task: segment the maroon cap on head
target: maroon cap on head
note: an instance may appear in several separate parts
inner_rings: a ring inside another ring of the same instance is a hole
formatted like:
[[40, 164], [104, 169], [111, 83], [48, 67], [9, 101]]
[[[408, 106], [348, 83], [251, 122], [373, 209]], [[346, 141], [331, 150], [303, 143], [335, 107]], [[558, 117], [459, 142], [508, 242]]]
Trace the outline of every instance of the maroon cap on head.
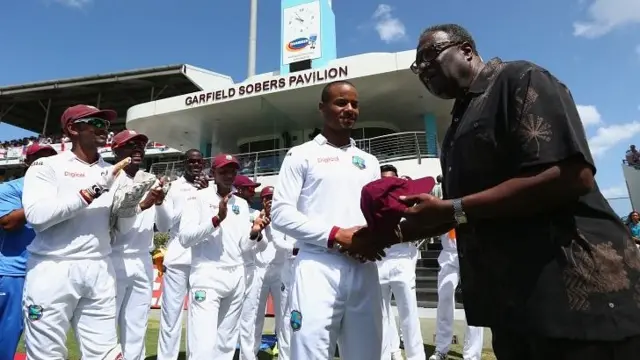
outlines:
[[231, 155], [227, 154], [220, 154], [216, 156], [215, 156], [211, 163], [212, 168], [217, 168], [226, 166], [230, 164], [234, 164], [237, 168], [240, 168], [240, 164], [236, 158]]
[[57, 154], [57, 151], [52, 147], [48, 145], [44, 145], [37, 143], [31, 144], [33, 145], [28, 146], [25, 152], [26, 157], [27, 156], [31, 156], [39, 152], [44, 151], [48, 151], [54, 153], [52, 154]]
[[427, 177], [414, 180], [407, 180], [402, 178], [392, 177], [385, 177], [365, 185], [361, 192], [361, 210], [370, 229], [380, 234], [391, 234], [395, 229], [404, 215], [404, 211], [409, 207], [399, 200], [400, 196], [414, 195], [424, 193], [430, 193], [435, 185], [435, 180], [431, 177]]
[[262, 198], [266, 197], [271, 196], [273, 195], [274, 187], [272, 186], [267, 186], [263, 188], [260, 193], [260, 197]]
[[117, 148], [122, 146], [129, 142], [134, 140], [142, 142], [146, 144], [149, 140], [147, 136], [143, 134], [138, 133], [133, 130], [124, 130], [113, 136], [111, 146], [113, 148]]
[[96, 107], [88, 105], [76, 105], [66, 109], [61, 117], [61, 125], [63, 129], [66, 129], [67, 125], [77, 120], [90, 117], [95, 117], [103, 119], [112, 122], [117, 119], [117, 115], [116, 111], [112, 110], [101, 110]]
[[261, 184], [255, 182], [248, 177], [243, 175], [237, 175], [235, 178], [233, 185], [236, 187], [255, 188], [260, 186]]

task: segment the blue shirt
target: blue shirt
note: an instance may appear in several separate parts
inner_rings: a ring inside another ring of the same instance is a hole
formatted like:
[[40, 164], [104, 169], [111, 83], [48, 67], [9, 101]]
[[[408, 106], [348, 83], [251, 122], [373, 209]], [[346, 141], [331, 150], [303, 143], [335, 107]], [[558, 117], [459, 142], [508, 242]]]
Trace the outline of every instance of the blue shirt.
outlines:
[[[6, 231], [0, 228], [0, 275], [11, 276], [24, 276], [26, 272], [27, 251], [26, 248], [35, 237], [35, 232], [28, 224], [19, 229], [12, 231]], [[0, 184], [0, 218], [14, 211], [22, 208], [22, 192], [25, 179], [21, 178]]]
[[640, 238], [640, 223], [635, 223], [637, 224], [631, 223], [629, 224], [629, 228], [633, 237], [638, 238]]

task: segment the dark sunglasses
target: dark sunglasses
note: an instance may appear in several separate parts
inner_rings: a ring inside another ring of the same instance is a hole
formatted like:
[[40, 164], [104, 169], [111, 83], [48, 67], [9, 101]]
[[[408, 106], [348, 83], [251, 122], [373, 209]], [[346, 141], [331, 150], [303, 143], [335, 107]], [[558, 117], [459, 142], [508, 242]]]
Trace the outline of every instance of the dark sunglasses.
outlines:
[[74, 121], [73, 124], [83, 123], [87, 124], [99, 129], [108, 129], [110, 126], [110, 122], [106, 120], [99, 118], [82, 118], [84, 119], [79, 119]]
[[451, 47], [463, 44], [463, 42], [455, 41], [446, 41], [424, 48], [417, 52], [416, 56], [416, 60], [412, 63], [410, 67], [411, 71], [415, 74], [420, 74], [420, 72], [429, 67], [430, 63], [434, 61], [440, 54]]

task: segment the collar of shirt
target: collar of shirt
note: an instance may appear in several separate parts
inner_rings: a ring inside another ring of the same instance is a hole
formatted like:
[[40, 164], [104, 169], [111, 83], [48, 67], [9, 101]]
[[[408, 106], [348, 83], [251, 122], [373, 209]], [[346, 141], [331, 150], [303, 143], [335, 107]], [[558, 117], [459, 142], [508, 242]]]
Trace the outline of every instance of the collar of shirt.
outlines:
[[496, 57], [487, 62], [484, 67], [476, 77], [473, 81], [468, 90], [463, 98], [456, 99], [453, 107], [451, 112], [452, 116], [456, 111], [457, 107], [461, 105], [462, 102], [467, 98], [466, 94], [479, 95], [485, 92], [497, 74], [504, 63], [501, 59]]
[[98, 155], [98, 159], [96, 162], [92, 163], [88, 163], [80, 159], [71, 151], [66, 151], [59, 153], [59, 155], [65, 157], [70, 161], [77, 161], [83, 164], [90, 166], [98, 165], [98, 164], [102, 165], [104, 162], [104, 158], [103, 160], [102, 156]]
[[[320, 145], [324, 145], [327, 144], [335, 147], [338, 148], [338, 147], [332, 144], [321, 134], [318, 134], [314, 139], [314, 141]], [[350, 143], [351, 144], [340, 147], [341, 149], [349, 147], [355, 147], [356, 143], [354, 139], [350, 138]]]

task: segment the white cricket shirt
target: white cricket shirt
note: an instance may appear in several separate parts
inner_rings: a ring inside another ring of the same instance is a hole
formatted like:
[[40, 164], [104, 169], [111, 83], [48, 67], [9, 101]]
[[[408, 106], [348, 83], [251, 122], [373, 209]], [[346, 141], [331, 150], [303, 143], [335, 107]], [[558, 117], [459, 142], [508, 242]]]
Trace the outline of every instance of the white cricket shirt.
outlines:
[[245, 200], [237, 196], [232, 196], [227, 203], [228, 209], [227, 216], [216, 229], [212, 223], [212, 218], [217, 215], [221, 198], [218, 194], [215, 186], [209, 186], [208, 188], [200, 190], [188, 197], [182, 212], [179, 230], [179, 241], [185, 247], [191, 247], [192, 253], [192, 267], [226, 267], [244, 265], [243, 253], [255, 246], [255, 242], [249, 239], [251, 227], [249, 223], [250, 215], [250, 208]]
[[171, 187], [162, 205], [157, 207], [156, 225], [160, 231], [169, 231], [169, 240], [167, 246], [167, 250], [164, 257], [164, 265], [191, 265], [191, 249], [183, 247], [179, 240], [179, 230], [182, 212], [188, 196], [195, 196], [197, 189], [193, 184], [188, 182], [184, 177], [181, 177], [171, 183]]
[[43, 256], [71, 259], [102, 258], [111, 253], [109, 226], [109, 217], [113, 194], [109, 192], [104, 193], [87, 206], [79, 192], [92, 186], [100, 179], [102, 172], [111, 166], [101, 158], [93, 164], [86, 163], [77, 158], [70, 150], [50, 157], [40, 159], [32, 164], [26, 172], [22, 201], [27, 222], [35, 229], [36, 236], [27, 249], [30, 253]]
[[263, 231], [264, 240], [262, 241], [266, 243], [265, 249], [256, 255], [256, 260], [258, 265], [264, 267], [270, 264], [283, 264], [285, 260], [293, 256], [294, 241], [287, 241], [283, 233], [274, 229], [270, 223]]
[[322, 134], [312, 140], [289, 150], [281, 167], [274, 193], [271, 215], [273, 228], [297, 240], [300, 251], [319, 252], [326, 252], [329, 235], [333, 226], [344, 228], [365, 225], [366, 221], [360, 209], [361, 190], [368, 183], [380, 178], [379, 162], [375, 157], [357, 148], [352, 139], [350, 145], [340, 148], [330, 145]]
[[[120, 254], [129, 255], [144, 255], [148, 256], [153, 247], [154, 226], [157, 214], [155, 205], [130, 218], [119, 219], [115, 233], [115, 237], [111, 245], [114, 255]], [[112, 188], [116, 189], [121, 185], [130, 186], [134, 183], [133, 179], [123, 171], [118, 177]]]
[[[261, 253], [266, 249], [268, 245], [266, 239], [261, 239], [263, 240], [254, 242], [253, 246], [244, 251], [243, 254], [245, 265], [250, 266], [257, 264], [264, 265], [258, 261], [257, 256]], [[253, 222], [260, 216], [261, 211], [251, 208], [250, 207], [249, 228], [249, 232], [253, 226]]]

